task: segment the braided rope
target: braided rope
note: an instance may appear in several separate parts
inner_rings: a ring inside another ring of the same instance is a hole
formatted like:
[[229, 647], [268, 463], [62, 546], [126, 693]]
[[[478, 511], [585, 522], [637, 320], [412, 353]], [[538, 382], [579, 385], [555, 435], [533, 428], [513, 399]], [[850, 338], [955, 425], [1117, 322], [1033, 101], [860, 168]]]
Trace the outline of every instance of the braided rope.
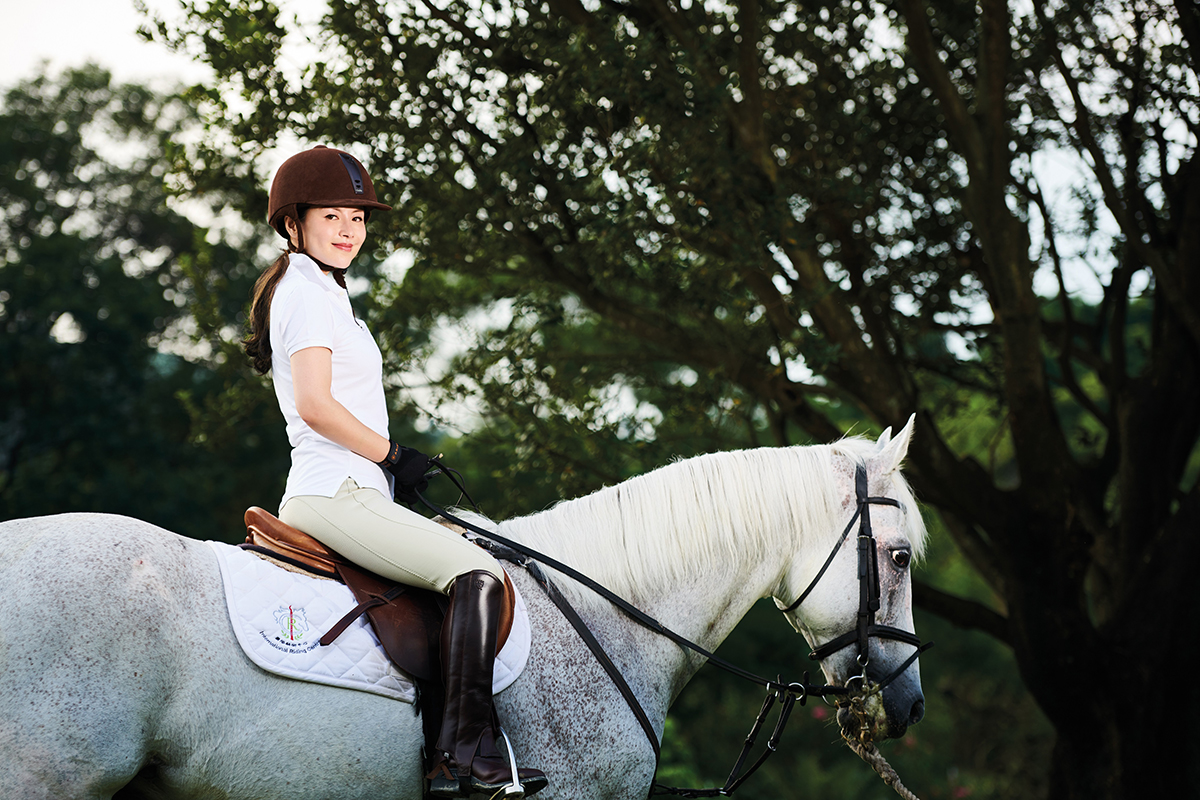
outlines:
[[903, 785], [898, 775], [872, 742], [863, 743], [848, 736], [842, 735], [849, 747], [863, 760], [872, 767], [887, 785], [891, 787], [905, 800], [920, 800], [916, 795]]
[[851, 696], [846, 702], [839, 704], [843, 708], [848, 710], [857, 723], [858, 731], [851, 731], [852, 726], [842, 728], [841, 734], [848, 746], [881, 777], [885, 784], [891, 787], [905, 800], [920, 800], [917, 796], [903, 785], [898, 774], [876, 747], [872, 737], [871, 714], [867, 706], [882, 705], [882, 689], [878, 684], [868, 683], [866, 690]]

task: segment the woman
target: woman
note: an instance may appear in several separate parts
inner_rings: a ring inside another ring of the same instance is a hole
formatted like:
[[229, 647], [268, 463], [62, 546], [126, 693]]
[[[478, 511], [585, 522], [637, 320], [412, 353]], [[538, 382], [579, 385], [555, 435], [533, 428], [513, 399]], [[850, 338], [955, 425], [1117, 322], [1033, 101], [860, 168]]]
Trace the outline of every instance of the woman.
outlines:
[[[270, 370], [292, 448], [292, 463], [279, 513], [280, 519], [307, 533], [362, 567], [404, 584], [442, 592], [451, 598], [442, 632], [442, 663], [446, 702], [431, 777], [432, 795], [462, 798], [473, 792], [492, 794], [512, 781], [507, 759], [498, 752], [491, 689], [498, 619], [503, 595], [503, 570], [488, 553], [438, 524], [391, 501], [395, 492], [419, 488], [427, 457], [389, 440], [380, 351], [364, 323], [353, 315], [343, 276], [364, 244], [370, 211], [384, 209], [362, 164], [348, 153], [318, 145], [285, 161], [274, 178], [269, 195], [268, 223], [287, 241], [287, 251], [256, 281], [251, 310], [251, 334], [244, 344], [260, 374]], [[522, 768], [518, 774], [529, 795], [548, 783], [540, 771]]]

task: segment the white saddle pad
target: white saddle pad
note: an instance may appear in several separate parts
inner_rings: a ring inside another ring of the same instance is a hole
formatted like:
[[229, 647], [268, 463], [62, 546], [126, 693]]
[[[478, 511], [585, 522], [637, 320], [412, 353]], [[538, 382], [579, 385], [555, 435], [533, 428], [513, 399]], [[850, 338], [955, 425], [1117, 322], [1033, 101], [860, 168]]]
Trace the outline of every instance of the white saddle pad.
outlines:
[[[284, 570], [247, 551], [224, 543], [209, 541], [220, 566], [231, 623], [238, 640], [249, 659], [264, 670], [290, 678], [370, 692], [412, 703], [417, 694], [411, 678], [394, 667], [363, 614], [329, 646], [321, 646], [318, 639], [358, 603], [344, 584]], [[520, 593], [516, 591], [514, 620], [509, 638], [496, 659], [492, 692], [500, 692], [517, 679], [529, 656], [531, 633], [527, 610]]]

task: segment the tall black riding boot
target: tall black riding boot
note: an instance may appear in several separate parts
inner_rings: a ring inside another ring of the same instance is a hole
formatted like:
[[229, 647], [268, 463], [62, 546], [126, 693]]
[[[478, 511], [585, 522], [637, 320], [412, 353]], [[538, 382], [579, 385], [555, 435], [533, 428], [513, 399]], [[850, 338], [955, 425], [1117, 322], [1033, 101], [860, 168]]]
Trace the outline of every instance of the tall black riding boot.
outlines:
[[[429, 792], [437, 796], [464, 797], [476, 792], [491, 795], [512, 782], [510, 762], [497, 748], [498, 726], [492, 704], [492, 682], [499, 619], [504, 590], [503, 583], [489, 572], [479, 570], [457, 576], [450, 593], [450, 603], [442, 629], [441, 650], [445, 695], [444, 715], [436, 749], [445, 754], [443, 762], [436, 767]], [[527, 797], [548, 785], [544, 773], [531, 769], [518, 769], [518, 775]]]

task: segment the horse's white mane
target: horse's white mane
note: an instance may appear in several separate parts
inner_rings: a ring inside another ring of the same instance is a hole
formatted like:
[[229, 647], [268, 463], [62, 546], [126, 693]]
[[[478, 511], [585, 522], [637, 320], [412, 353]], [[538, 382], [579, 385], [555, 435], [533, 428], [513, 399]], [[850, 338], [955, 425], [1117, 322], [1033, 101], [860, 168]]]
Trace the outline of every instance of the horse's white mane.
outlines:
[[[876, 450], [876, 442], [852, 436], [833, 444], [720, 452], [684, 459], [584, 497], [560, 503], [546, 511], [500, 523], [498, 531], [572, 566], [626, 597], [650, 586], [662, 586], [730, 559], [781, 557], [812, 546], [824, 554], [840, 536], [842, 494], [838, 491], [833, 458], [840, 455], [854, 462], [865, 462]], [[892, 476], [892, 495], [903, 504], [905, 531], [917, 557], [923, 552], [926, 530], [907, 482], [898, 470]]]

